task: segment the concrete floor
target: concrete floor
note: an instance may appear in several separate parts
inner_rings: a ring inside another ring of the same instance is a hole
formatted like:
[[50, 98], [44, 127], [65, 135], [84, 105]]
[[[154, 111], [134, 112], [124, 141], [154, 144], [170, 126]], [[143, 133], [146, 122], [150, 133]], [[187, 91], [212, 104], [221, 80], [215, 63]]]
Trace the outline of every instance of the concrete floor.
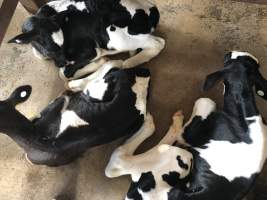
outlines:
[[[228, 0], [215, 1], [211, 0], [155, 0], [161, 12], [161, 22], [157, 34], [163, 36], [167, 41], [166, 49], [155, 59], [146, 65], [152, 71], [152, 80], [149, 105], [150, 110], [155, 118], [157, 129], [157, 134], [147, 141], [141, 150], [154, 144], [160, 139], [167, 129], [171, 121], [171, 114], [179, 108], [183, 109], [187, 119], [189, 117], [194, 101], [198, 98], [204, 96], [212, 97], [220, 106], [222, 101], [222, 88], [220, 84], [209, 93], [201, 93], [201, 85], [206, 75], [222, 67], [222, 61], [224, 53], [232, 49], [249, 51], [258, 57], [262, 65], [262, 70], [267, 78], [267, 6], [243, 3], [234, 3]], [[59, 194], [64, 194], [71, 199], [82, 200], [120, 200], [124, 197], [129, 185], [129, 177], [124, 177], [113, 179], [109, 179], [104, 176], [104, 169], [111, 153], [118, 143], [114, 143], [89, 150], [81, 159], [69, 165], [56, 168], [51, 168], [43, 166], [32, 166], [25, 161], [23, 152], [17, 145], [4, 135], [0, 135], [0, 200], [49, 200]], [[17, 108], [30, 118], [48, 104], [47, 103], [59, 94], [63, 88], [56, 69], [51, 61], [41, 61], [33, 57], [30, 45], [22, 46], [6, 44], [8, 39], [20, 32], [20, 26], [28, 15], [19, 5], [0, 50], [0, 99], [5, 98], [14, 88], [23, 84], [29, 84], [33, 86], [33, 93], [29, 100]], [[251, 199], [260, 200], [267, 200], [267, 167], [251, 193]], [[267, 118], [267, 103], [260, 99], [256, 99], [263, 116]]]

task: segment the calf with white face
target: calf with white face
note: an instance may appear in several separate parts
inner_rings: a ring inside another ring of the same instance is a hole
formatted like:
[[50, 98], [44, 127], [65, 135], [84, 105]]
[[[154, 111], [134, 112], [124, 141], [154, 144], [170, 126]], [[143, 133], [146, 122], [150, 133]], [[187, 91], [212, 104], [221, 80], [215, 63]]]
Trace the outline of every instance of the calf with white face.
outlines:
[[123, 69], [119, 69], [123, 61], [112, 61], [102, 66], [98, 71], [83, 79], [71, 82], [71, 86], [75, 85], [75, 91], [67, 91], [48, 105], [35, 119], [29, 120], [15, 109], [16, 105], [27, 100], [31, 92], [31, 86], [23, 86], [16, 89], [8, 99], [4, 101], [0, 101], [0, 132], [4, 133], [10, 137], [25, 150], [28, 159], [35, 164], [43, 164], [51, 166], [56, 166], [66, 164], [72, 161], [78, 157], [90, 147], [107, 143], [119, 138], [132, 135], [142, 126], [146, 112], [147, 91], [149, 83], [150, 75], [148, 70], [143, 68]]
[[54, 60], [56, 65], [61, 68], [62, 77], [69, 79], [78, 78], [77, 71], [81, 70], [86, 66], [86, 72], [92, 72], [96, 70], [90, 65], [98, 59], [108, 55], [112, 55], [124, 52], [130, 52], [132, 56], [123, 62], [123, 68], [133, 67], [148, 61], [159, 54], [166, 44], [162, 38], [156, 37], [151, 34], [155, 29], [159, 21], [159, 10], [153, 5], [146, 1], [134, 0], [86, 0], [82, 1], [74, 0], [60, 0], [50, 2], [40, 8], [37, 14], [27, 20], [22, 29], [23, 33], [10, 40], [10, 42], [21, 44], [31, 43], [34, 49], [34, 54], [39, 57], [50, 58]]

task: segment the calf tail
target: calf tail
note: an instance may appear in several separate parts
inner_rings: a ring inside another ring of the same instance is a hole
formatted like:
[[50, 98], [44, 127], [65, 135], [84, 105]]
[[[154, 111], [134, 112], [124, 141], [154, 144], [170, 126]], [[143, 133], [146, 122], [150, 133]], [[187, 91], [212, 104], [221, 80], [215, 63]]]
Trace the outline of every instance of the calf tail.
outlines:
[[31, 94], [32, 90], [32, 87], [29, 85], [23, 85], [25, 86], [21, 86], [15, 89], [6, 101], [12, 105], [15, 106], [18, 104], [23, 102], [27, 100]]

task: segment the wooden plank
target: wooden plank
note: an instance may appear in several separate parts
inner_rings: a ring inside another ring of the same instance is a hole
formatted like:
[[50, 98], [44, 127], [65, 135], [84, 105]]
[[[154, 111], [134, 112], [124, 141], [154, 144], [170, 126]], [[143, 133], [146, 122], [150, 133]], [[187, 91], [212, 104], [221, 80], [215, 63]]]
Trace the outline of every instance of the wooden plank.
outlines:
[[27, 11], [32, 14], [36, 13], [37, 9], [38, 11], [38, 6], [34, 0], [19, 0], [20, 2]]
[[20, 2], [24, 7], [27, 11], [33, 14], [35, 14], [38, 9], [49, 0], [19, 0]]
[[18, 2], [18, 0], [4, 0], [0, 9], [0, 47], [2, 42], [7, 29], [13, 15], [17, 6]]

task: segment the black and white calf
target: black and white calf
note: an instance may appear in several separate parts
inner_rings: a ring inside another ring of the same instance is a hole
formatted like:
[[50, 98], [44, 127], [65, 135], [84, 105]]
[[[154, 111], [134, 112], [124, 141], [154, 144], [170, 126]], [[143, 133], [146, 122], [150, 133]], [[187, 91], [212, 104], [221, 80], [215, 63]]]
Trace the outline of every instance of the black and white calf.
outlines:
[[[225, 68], [208, 76], [203, 89], [210, 89], [217, 81], [224, 80], [225, 85], [224, 102], [224, 106], [222, 110], [216, 110], [216, 104], [210, 99], [206, 98], [202, 98], [196, 101], [191, 118], [182, 128], [174, 117], [174, 124], [167, 135], [159, 145], [144, 154], [133, 156], [132, 155], [137, 146], [146, 138], [151, 135], [154, 129], [152, 121], [148, 115], [147, 120], [139, 132], [132, 138], [114, 152], [108, 165], [106, 171], [107, 177], [114, 177], [126, 174], [131, 174], [133, 182], [127, 195], [127, 200], [204, 200], [241, 200], [249, 190], [258, 174], [260, 173], [267, 156], [267, 131], [255, 103], [253, 88], [256, 84], [256, 90], [260, 95], [266, 91], [265, 87], [267, 82], [260, 74], [258, 60], [250, 54], [245, 52], [231, 52], [225, 56]], [[181, 145], [189, 146], [185, 149], [178, 147], [162, 144], [171, 144], [176, 140]], [[177, 155], [179, 155], [178, 164], [177, 163]], [[191, 161], [193, 154], [193, 163]]]
[[264, 123], [256, 105], [253, 91], [253, 87], [257, 84], [257, 90], [265, 91], [264, 88], [267, 83], [260, 73], [258, 60], [252, 55], [246, 52], [238, 52], [234, 51], [225, 55], [224, 69], [208, 75], [204, 85], [205, 90], [212, 88], [218, 81], [223, 80], [225, 85], [224, 100], [224, 105], [222, 110], [217, 110], [215, 102], [207, 98], [203, 98], [196, 101], [191, 118], [185, 125], [183, 133], [179, 135], [178, 142], [189, 145], [194, 156], [194, 165], [187, 184], [187, 189], [183, 191], [178, 187], [169, 193], [169, 199], [208, 200], [239, 200], [243, 198], [249, 190], [258, 174], [260, 173], [265, 161], [267, 157], [267, 131]]
[[78, 157], [90, 147], [110, 142], [121, 137], [133, 135], [142, 126], [146, 112], [147, 91], [149, 83], [150, 75], [148, 70], [143, 68], [120, 69], [122, 61], [119, 62], [113, 61], [102, 66], [98, 71], [83, 79], [71, 83], [77, 85], [79, 81], [83, 84], [79, 87], [82, 91], [67, 91], [51, 103], [33, 120], [29, 120], [15, 109], [16, 105], [27, 100], [31, 92], [31, 86], [23, 86], [16, 89], [6, 101], [0, 101], [0, 132], [4, 133], [10, 137], [25, 150], [28, 159], [35, 164], [43, 164], [51, 166], [56, 166], [66, 164], [72, 161]]
[[131, 56], [123, 62], [123, 68], [133, 67], [148, 61], [159, 54], [166, 44], [162, 38], [151, 35], [158, 24], [160, 16], [157, 8], [152, 4], [146, 1], [136, 0], [56, 0], [48, 3], [39, 9], [36, 15], [27, 19], [22, 28], [23, 33], [10, 40], [10, 42], [21, 44], [32, 43], [34, 54], [38, 57], [50, 58], [54, 60], [56, 65], [61, 68], [62, 77], [69, 79], [78, 77], [81, 73], [81, 71], [78, 75], [74, 74], [85, 66], [84, 73], [94, 72], [95, 68], [90, 65], [94, 61], [108, 55], [112, 55], [124, 52], [130, 52]]
[[152, 116], [148, 113], [141, 129], [124, 144], [116, 149], [113, 153], [105, 172], [109, 178], [125, 175], [131, 175], [132, 182], [126, 198], [128, 200], [132, 199], [135, 200], [168, 200], [168, 194], [176, 185], [185, 185], [187, 179], [185, 178], [189, 175], [192, 165], [192, 154], [185, 149], [174, 146], [172, 146], [176, 139], [177, 132], [182, 131], [183, 119], [182, 113], [178, 111], [173, 117], [173, 123], [169, 129], [168, 133], [165, 136], [160, 142], [160, 143], [145, 153], [137, 155], [133, 155], [138, 146], [146, 139], [152, 135], [155, 129]]

